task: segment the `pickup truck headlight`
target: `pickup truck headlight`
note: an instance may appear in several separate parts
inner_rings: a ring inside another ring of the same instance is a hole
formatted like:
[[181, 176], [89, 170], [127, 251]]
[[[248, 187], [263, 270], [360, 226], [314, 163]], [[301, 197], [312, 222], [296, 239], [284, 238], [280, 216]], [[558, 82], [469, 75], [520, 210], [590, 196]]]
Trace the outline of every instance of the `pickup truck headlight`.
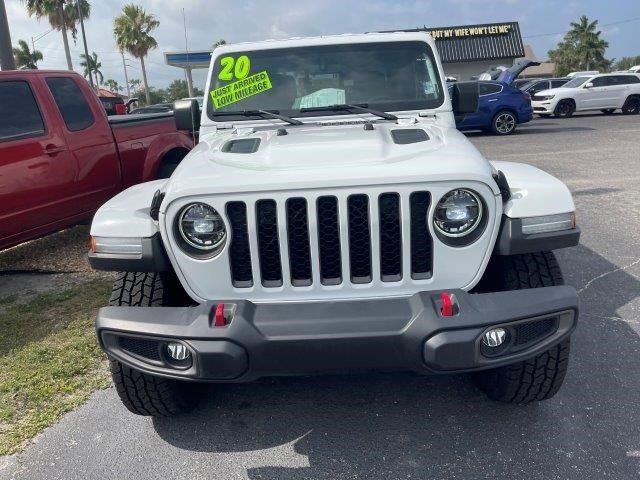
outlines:
[[444, 242], [453, 246], [460, 246], [465, 245], [475, 240], [478, 235], [469, 236], [480, 227], [484, 223], [484, 206], [480, 196], [471, 190], [461, 188], [450, 191], [442, 197], [436, 206], [433, 218], [433, 224], [437, 234]]
[[186, 252], [194, 256], [208, 256], [216, 254], [224, 245], [227, 237], [225, 225], [223, 220], [219, 213], [212, 207], [203, 203], [192, 203], [183, 208], [177, 219], [176, 226], [179, 234], [178, 241]]

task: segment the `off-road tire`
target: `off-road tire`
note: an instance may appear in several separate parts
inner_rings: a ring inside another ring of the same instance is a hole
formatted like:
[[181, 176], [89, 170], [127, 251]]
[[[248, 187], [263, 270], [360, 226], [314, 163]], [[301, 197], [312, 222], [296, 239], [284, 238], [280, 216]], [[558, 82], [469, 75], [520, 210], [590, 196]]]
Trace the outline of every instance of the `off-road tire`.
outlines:
[[572, 100], [565, 99], [558, 102], [554, 111], [554, 116], [561, 118], [568, 118], [572, 116], [575, 111], [575, 105]]
[[[493, 369], [476, 372], [472, 375], [476, 386], [494, 400], [508, 403], [525, 404], [550, 398], [554, 396], [562, 385], [567, 370], [570, 345], [570, 341], [567, 337], [563, 342], [532, 358], [513, 364]], [[562, 273], [553, 252], [539, 252], [539, 253], [504, 256], [495, 256], [488, 267], [481, 286], [482, 291], [505, 291], [552, 286], [564, 284]]]
[[516, 131], [517, 125], [517, 118], [515, 114], [507, 110], [502, 110], [497, 113], [494, 117], [491, 124], [491, 130], [494, 134], [503, 136], [512, 134]]
[[[131, 368], [110, 357], [110, 369], [114, 385], [122, 402], [129, 411], [138, 415], [164, 417], [173, 416], [190, 410], [196, 403], [198, 384], [173, 380], [146, 374]], [[180, 304], [184, 301], [182, 290], [173, 284], [178, 282], [173, 276], [156, 273], [122, 272], [117, 274], [109, 304], [116, 306], [139, 306], [143, 307], [160, 306], [171, 306]]]
[[638, 114], [640, 113], [640, 96], [637, 95], [628, 97], [624, 104], [622, 108], [622, 112], [627, 115]]

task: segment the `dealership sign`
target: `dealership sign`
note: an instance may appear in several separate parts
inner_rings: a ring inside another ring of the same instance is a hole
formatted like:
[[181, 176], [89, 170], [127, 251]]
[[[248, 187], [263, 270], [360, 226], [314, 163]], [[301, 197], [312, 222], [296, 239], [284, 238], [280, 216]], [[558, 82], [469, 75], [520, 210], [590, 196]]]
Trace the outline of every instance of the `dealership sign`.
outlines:
[[457, 27], [428, 30], [428, 33], [436, 40], [454, 38], [479, 37], [509, 34], [511, 29], [511, 24], [496, 24], [494, 25], [485, 25], [465, 27]]

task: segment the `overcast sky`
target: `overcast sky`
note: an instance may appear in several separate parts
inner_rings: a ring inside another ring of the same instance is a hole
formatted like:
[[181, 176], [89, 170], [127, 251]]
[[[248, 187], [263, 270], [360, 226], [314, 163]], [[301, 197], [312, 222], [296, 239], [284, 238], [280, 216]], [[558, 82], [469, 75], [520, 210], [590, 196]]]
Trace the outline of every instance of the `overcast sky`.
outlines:
[[[154, 34], [159, 46], [146, 60], [150, 85], [165, 88], [173, 79], [184, 78], [182, 70], [165, 65], [162, 52], [185, 50], [182, 9], [185, 13], [189, 50], [206, 49], [221, 37], [231, 42], [300, 36], [410, 28], [421, 26], [440, 27], [466, 24], [519, 21], [525, 43], [531, 44], [539, 58], [546, 58], [546, 52], [561, 39], [570, 22], [585, 14], [591, 19], [598, 19], [605, 39], [610, 43], [608, 57], [640, 55], [640, 0], [564, 0], [351, 0], [139, 0], [135, 2], [157, 17], [161, 24]], [[112, 28], [113, 20], [127, 0], [88, 0], [91, 4], [91, 17], [85, 24], [89, 51], [98, 53], [105, 79], [112, 78], [124, 85], [122, 61], [113, 39]], [[31, 39], [47, 32], [50, 28], [46, 20], [38, 21], [28, 17], [22, 0], [5, 0], [13, 44], [21, 38], [31, 43]], [[54, 31], [36, 41], [36, 47], [45, 56], [39, 68], [66, 68], [61, 33]], [[139, 61], [128, 56], [129, 78], [142, 78]], [[82, 46], [79, 38], [77, 44], [71, 43], [72, 59], [77, 70]], [[205, 70], [195, 72], [194, 80], [201, 88], [204, 84]]]

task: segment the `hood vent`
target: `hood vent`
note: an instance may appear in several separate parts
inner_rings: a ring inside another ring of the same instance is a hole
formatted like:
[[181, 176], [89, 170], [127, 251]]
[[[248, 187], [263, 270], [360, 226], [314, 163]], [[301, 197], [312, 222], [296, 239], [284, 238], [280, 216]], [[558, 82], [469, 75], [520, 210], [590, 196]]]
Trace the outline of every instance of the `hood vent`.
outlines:
[[428, 134], [422, 129], [396, 129], [391, 131], [391, 133], [394, 143], [401, 145], [417, 143], [426, 141], [430, 140]]
[[260, 138], [246, 138], [242, 139], [237, 139], [231, 140], [224, 144], [221, 151], [226, 153], [245, 154], [249, 154], [254, 153], [257, 151], [260, 144]]

